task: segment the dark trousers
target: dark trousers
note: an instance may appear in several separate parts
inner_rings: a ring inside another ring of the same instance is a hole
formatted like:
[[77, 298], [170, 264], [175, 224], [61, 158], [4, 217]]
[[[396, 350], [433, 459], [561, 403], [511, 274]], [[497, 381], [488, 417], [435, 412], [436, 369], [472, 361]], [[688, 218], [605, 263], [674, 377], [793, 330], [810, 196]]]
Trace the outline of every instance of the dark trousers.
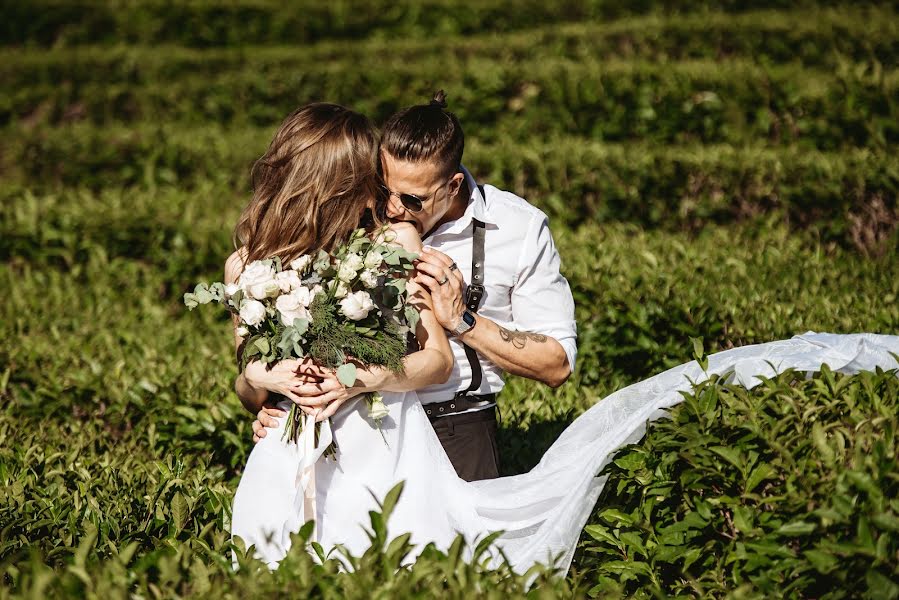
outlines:
[[499, 457], [496, 439], [497, 425], [496, 406], [482, 411], [431, 418], [431, 423], [459, 476], [466, 481], [497, 478], [499, 474]]

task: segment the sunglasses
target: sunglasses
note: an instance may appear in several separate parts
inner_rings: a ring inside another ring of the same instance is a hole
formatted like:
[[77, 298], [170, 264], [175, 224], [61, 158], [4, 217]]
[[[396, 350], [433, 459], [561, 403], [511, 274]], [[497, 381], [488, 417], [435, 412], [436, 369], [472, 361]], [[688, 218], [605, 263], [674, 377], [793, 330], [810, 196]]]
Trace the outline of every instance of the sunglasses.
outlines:
[[[391, 190], [385, 185], [382, 184], [380, 187], [388, 199], [392, 196], [396, 196], [407, 210], [413, 213], [421, 211], [424, 203], [432, 199], [435, 194], [439, 191], [439, 188], [424, 198], [414, 194], [395, 192]], [[448, 184], [452, 179], [451, 177], [444, 185]]]

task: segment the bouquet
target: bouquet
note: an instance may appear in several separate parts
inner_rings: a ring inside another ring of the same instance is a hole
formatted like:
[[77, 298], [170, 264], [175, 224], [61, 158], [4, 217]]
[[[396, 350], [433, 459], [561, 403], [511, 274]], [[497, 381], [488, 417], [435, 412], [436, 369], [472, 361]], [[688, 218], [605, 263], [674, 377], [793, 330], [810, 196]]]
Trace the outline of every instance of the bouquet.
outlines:
[[[384, 367], [396, 372], [402, 371], [408, 333], [416, 328], [419, 313], [409, 302], [405, 284], [417, 255], [390, 244], [392, 232], [384, 228], [371, 238], [363, 228], [354, 231], [347, 243], [330, 253], [323, 250], [297, 258], [285, 266], [278, 256], [248, 264], [236, 283], [226, 285], [220, 282], [198, 284], [192, 293], [184, 294], [184, 303], [191, 310], [200, 304], [219, 303], [239, 318], [238, 335], [244, 339], [239, 364], [241, 372], [252, 359], [270, 365], [281, 360], [310, 358], [320, 365], [336, 369], [337, 378], [343, 385], [352, 386], [356, 379], [357, 365]], [[292, 405], [285, 434], [295, 444], [304, 426], [301, 411]], [[387, 411], [379, 394], [368, 394], [369, 416], [378, 428]], [[329, 443], [326, 454], [334, 455], [334, 447]], [[321, 424], [316, 422], [316, 445]]]

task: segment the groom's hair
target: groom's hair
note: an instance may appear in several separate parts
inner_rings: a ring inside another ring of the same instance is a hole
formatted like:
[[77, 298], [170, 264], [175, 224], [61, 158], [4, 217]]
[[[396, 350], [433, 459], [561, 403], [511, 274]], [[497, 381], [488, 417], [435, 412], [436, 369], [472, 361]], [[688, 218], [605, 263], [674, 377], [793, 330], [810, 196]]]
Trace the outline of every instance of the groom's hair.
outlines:
[[381, 141], [381, 148], [396, 159], [415, 163], [420, 162], [432, 162], [444, 166], [447, 176], [456, 173], [460, 168], [464, 147], [464, 134], [458, 118], [447, 109], [446, 95], [443, 90], [438, 90], [428, 104], [416, 105], [401, 110], [389, 118], [384, 126]]

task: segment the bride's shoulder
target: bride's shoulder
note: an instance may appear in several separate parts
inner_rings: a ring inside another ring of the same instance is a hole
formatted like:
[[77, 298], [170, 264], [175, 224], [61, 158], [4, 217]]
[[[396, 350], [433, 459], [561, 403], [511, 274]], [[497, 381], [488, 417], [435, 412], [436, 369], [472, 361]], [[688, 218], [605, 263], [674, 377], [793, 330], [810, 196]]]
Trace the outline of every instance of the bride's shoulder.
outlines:
[[226, 284], [231, 283], [235, 283], [244, 269], [247, 253], [246, 247], [241, 247], [231, 254], [226, 261], [224, 271], [224, 281]]
[[422, 242], [421, 237], [414, 225], [407, 222], [398, 222], [389, 224], [387, 231], [393, 234], [393, 238], [390, 242], [398, 245], [410, 252], [420, 252], [422, 248]]

